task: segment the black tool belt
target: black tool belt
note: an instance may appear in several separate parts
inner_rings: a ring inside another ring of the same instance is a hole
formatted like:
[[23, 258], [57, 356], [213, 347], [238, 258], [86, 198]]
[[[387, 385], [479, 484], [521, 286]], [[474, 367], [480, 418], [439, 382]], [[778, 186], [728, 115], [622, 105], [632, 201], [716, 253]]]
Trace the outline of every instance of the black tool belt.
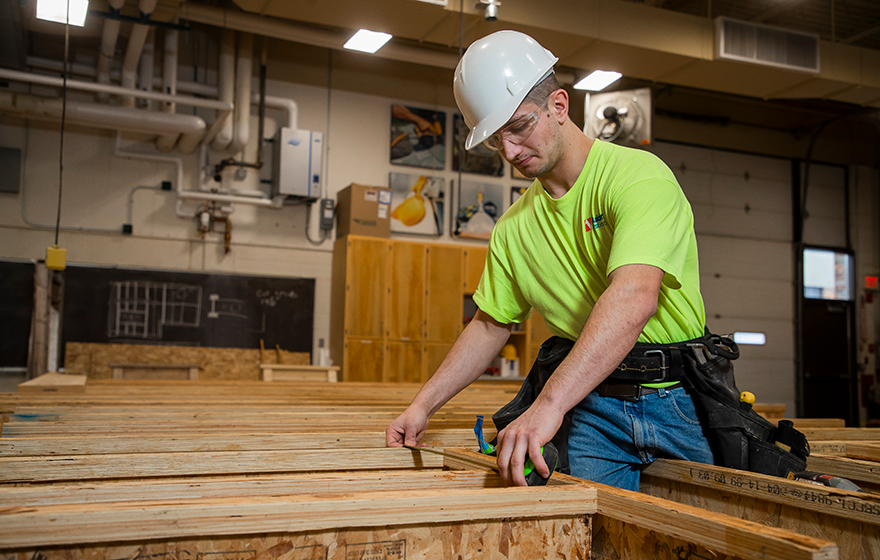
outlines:
[[628, 382], [640, 384], [649, 383], [678, 382], [686, 379], [686, 372], [682, 352], [688, 350], [688, 345], [698, 339], [694, 340], [667, 344], [637, 343], [635, 346], [611, 374], [606, 378], [606, 382], [613, 383]]

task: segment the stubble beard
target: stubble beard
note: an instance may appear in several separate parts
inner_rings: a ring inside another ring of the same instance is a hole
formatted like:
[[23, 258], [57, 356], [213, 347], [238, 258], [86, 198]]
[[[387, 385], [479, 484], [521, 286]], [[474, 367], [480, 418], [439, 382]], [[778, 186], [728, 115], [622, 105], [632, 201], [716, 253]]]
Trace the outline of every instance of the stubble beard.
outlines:
[[[546, 147], [546, 155], [542, 164], [538, 169], [531, 171], [525, 170], [516, 164], [511, 163], [516, 169], [526, 177], [530, 179], [538, 178], [552, 171], [560, 161], [562, 157], [564, 141], [561, 134], [553, 136], [553, 142]], [[536, 158], [542, 157], [537, 152], [531, 157]]]

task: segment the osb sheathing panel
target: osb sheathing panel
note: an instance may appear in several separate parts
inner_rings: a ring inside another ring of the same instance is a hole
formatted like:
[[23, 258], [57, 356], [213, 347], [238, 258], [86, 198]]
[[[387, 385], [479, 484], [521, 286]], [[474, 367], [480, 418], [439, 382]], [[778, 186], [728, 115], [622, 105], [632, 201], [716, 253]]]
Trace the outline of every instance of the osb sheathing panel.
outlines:
[[[68, 342], [65, 348], [65, 373], [84, 375], [94, 379], [111, 379], [112, 373], [109, 364], [120, 363], [159, 364], [199, 364], [199, 380], [260, 380], [261, 351], [257, 349], [247, 349], [225, 348], [88, 343]], [[262, 353], [268, 363], [278, 363], [296, 365], [307, 365], [311, 362], [309, 353], [280, 351], [280, 363], [276, 350], [267, 350]]]
[[185, 560], [354, 560], [459, 559], [478, 558], [488, 560], [585, 560], [590, 558], [590, 518], [513, 519], [386, 527], [367, 529], [348, 529], [229, 538], [191, 539], [151, 541], [128, 544], [94, 544], [71, 547], [45, 547], [38, 550], [0, 551], [3, 560], [16, 560], [38, 558], [42, 560], [108, 560], [132, 558], [143, 558]]
[[668, 560], [695, 559], [716, 560], [735, 560], [739, 557], [718, 553], [697, 545], [649, 530], [634, 524], [628, 523], [602, 515], [592, 516], [593, 534], [591, 545], [591, 560], [618, 560], [641, 559]]

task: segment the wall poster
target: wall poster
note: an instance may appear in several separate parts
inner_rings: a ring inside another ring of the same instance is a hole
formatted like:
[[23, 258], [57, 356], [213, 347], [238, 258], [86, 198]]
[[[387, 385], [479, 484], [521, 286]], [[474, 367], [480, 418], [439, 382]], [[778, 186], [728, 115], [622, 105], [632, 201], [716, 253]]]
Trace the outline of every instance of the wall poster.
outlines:
[[457, 199], [457, 209], [453, 225], [453, 235], [462, 238], [484, 239], [488, 240], [495, 223], [503, 211], [506, 192], [505, 186], [499, 184], [462, 180], [458, 186]]
[[443, 178], [416, 174], [392, 172], [389, 175], [389, 183], [392, 193], [391, 231], [395, 232], [439, 236], [444, 234], [445, 182]]
[[408, 107], [394, 103], [391, 107], [390, 163], [399, 165], [440, 170], [445, 169], [446, 155], [445, 148], [445, 112]]
[[500, 177], [504, 175], [504, 160], [498, 152], [492, 150], [482, 143], [469, 150], [465, 150], [464, 146], [469, 130], [460, 114], [453, 114], [453, 144], [452, 165], [453, 171], [458, 171], [461, 165], [461, 171]]

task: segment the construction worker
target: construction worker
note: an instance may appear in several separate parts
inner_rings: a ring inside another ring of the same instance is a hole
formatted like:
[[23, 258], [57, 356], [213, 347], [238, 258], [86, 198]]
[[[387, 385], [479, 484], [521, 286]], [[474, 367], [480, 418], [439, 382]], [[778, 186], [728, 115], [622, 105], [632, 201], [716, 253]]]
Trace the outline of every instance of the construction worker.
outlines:
[[485, 267], [474, 300], [480, 308], [435, 373], [404, 412], [386, 428], [387, 446], [414, 445], [425, 434], [431, 416], [447, 401], [479, 377], [507, 341], [512, 325], [526, 319], [533, 308], [539, 311], [554, 336], [544, 344], [518, 398], [493, 417], [499, 427], [497, 464], [507, 484], [525, 485], [523, 470], [527, 455], [544, 478], [551, 472], [541, 457], [541, 447], [552, 440], [560, 448], [561, 466], [575, 476], [632, 490], [638, 489], [640, 470], [659, 456], [709, 463], [714, 460], [691, 398], [682, 386], [682, 358], [664, 345], [704, 336], [705, 312], [699, 289], [697, 249], [691, 208], [669, 167], [649, 152], [591, 140], [569, 119], [569, 95], [558, 84], [552, 68], [558, 59], [526, 34], [502, 30], [477, 41], [467, 49], [454, 74], [455, 99], [470, 130], [465, 146], [468, 150], [483, 142], [503, 155], [512, 166], [535, 181], [498, 221], [490, 239]]

